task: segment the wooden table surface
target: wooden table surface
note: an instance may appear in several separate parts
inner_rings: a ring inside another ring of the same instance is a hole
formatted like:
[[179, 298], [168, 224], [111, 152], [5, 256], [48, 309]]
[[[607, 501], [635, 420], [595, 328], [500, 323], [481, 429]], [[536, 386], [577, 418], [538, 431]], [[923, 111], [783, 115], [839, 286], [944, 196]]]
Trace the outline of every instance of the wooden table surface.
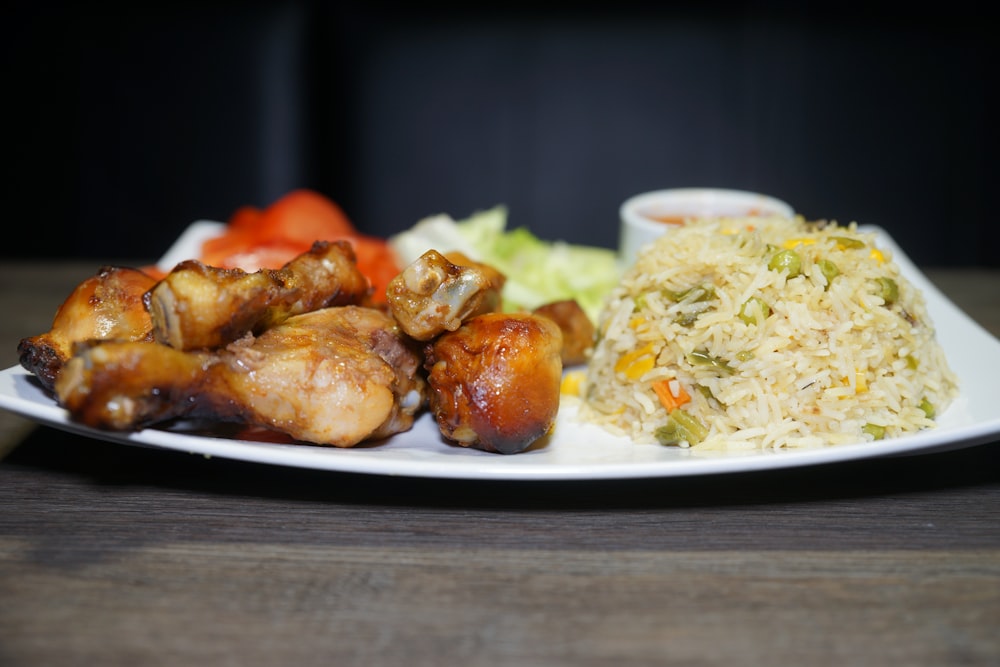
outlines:
[[[0, 665], [541, 665], [971, 665], [1000, 665], [1000, 442], [943, 453], [762, 472], [660, 480], [538, 483], [414, 479], [281, 468], [108, 443], [34, 425], [16, 415], [0, 410]], [[14, 366], [18, 339], [47, 330], [56, 307], [98, 263], [23, 264], [7, 261], [0, 270], [0, 366]], [[1000, 335], [1000, 271], [927, 270], [930, 279], [995, 335]]]

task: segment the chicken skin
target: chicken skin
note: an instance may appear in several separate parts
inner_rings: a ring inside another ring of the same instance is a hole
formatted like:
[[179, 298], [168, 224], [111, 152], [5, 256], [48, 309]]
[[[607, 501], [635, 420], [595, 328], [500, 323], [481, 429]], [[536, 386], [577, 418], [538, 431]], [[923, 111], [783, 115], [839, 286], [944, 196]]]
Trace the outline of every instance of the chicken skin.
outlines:
[[548, 304], [534, 313], [500, 313], [504, 274], [465, 257], [429, 251], [391, 281], [384, 306], [372, 305], [370, 283], [357, 268], [354, 252], [347, 242], [319, 242], [280, 269], [253, 272], [208, 266], [194, 259], [180, 263], [160, 281], [137, 269], [106, 267], [79, 285], [57, 311], [51, 331], [19, 342], [21, 365], [34, 374], [74, 421], [95, 428], [126, 432], [185, 418], [232, 423], [282, 434], [298, 442], [347, 448], [407, 431], [421, 413], [429, 408], [443, 436], [457, 445], [505, 454], [522, 452], [552, 430], [559, 408], [563, 365], [581, 362], [592, 339], [593, 327], [575, 302]]
[[446, 331], [455, 331], [467, 318], [495, 309], [499, 304], [499, 292], [503, 282], [502, 275], [493, 269], [491, 274], [479, 266], [454, 264], [436, 250], [429, 250], [409, 265], [389, 283], [386, 293], [388, 305], [393, 315], [407, 334], [419, 341], [428, 341]]
[[65, 364], [73, 354], [74, 344], [98, 340], [152, 341], [151, 319], [143, 303], [143, 296], [157, 281], [139, 269], [104, 265], [95, 275], [82, 281], [58, 308], [49, 332], [22, 339], [17, 346], [20, 365], [36, 376], [47, 392], [52, 392], [55, 381]]
[[310, 250], [296, 257], [279, 270], [264, 269], [251, 273], [236, 269], [225, 269], [208, 266], [196, 260], [183, 261], [150, 290], [146, 298], [156, 341], [180, 350], [211, 349], [227, 345], [249, 332], [258, 333], [295, 315], [327, 307], [363, 303], [370, 295], [370, 283], [357, 267], [355, 255], [349, 241], [326, 242], [317, 240]]
[[520, 453], [552, 428], [559, 408], [561, 375], [561, 330], [551, 319], [526, 313], [511, 314], [489, 313], [471, 318], [455, 331], [445, 333], [426, 345], [424, 366], [428, 372], [430, 406], [442, 434], [460, 445], [505, 454]]
[[569, 299], [547, 303], [533, 310], [534, 314], [546, 317], [554, 321], [561, 328], [563, 339], [561, 355], [563, 366], [578, 365], [586, 362], [595, 342], [595, 327], [589, 317], [576, 300]]
[[58, 400], [76, 421], [97, 428], [116, 430], [136, 429], [178, 418], [197, 418], [259, 426], [278, 431], [302, 442], [347, 447], [408, 430], [425, 403], [426, 383], [420, 372], [422, 357], [388, 314], [373, 308], [345, 306], [326, 308], [291, 317], [256, 336], [251, 334], [219, 350], [182, 351], [159, 343], [102, 343], [82, 351], [68, 363], [55, 385]]
[[460, 251], [449, 251], [443, 255], [450, 262], [461, 267], [472, 267], [482, 272], [489, 281], [490, 287], [483, 293], [482, 300], [475, 314], [481, 314], [487, 312], [498, 312], [502, 310], [502, 292], [506, 282], [506, 276], [492, 265], [477, 261], [470, 258]]

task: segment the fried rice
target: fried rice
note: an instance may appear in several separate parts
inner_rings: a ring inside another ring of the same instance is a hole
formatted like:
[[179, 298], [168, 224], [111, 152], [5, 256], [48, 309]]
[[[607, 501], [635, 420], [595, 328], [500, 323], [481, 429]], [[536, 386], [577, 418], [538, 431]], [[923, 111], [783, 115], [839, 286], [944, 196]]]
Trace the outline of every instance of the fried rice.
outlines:
[[949, 367], [921, 294], [901, 273], [888, 250], [877, 247], [875, 234], [859, 231], [857, 225], [758, 217], [706, 219], [687, 223], [645, 247], [607, 301], [598, 321], [598, 338], [583, 381], [580, 417], [637, 441], [703, 449], [770, 449], [815, 447], [891, 438], [931, 427], [958, 394], [957, 379]]

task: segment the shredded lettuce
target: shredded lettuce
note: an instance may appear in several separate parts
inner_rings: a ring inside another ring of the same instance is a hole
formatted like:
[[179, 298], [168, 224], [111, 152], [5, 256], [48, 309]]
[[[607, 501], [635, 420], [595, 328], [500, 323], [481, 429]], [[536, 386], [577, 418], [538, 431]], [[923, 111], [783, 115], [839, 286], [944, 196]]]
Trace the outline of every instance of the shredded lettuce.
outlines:
[[595, 323], [607, 295], [620, 279], [621, 272], [616, 252], [609, 249], [541, 239], [524, 227], [507, 230], [507, 209], [501, 205], [458, 221], [445, 214], [424, 218], [407, 230], [390, 237], [389, 243], [402, 265], [406, 266], [431, 248], [443, 253], [458, 251], [475, 260], [492, 265], [507, 276], [502, 298], [504, 311], [529, 310], [549, 302], [574, 298]]

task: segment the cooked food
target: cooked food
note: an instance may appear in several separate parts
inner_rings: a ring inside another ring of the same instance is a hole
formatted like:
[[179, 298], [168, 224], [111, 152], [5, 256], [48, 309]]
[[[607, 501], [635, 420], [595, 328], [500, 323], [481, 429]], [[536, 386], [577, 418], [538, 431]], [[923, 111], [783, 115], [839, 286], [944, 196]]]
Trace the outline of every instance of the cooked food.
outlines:
[[904, 277], [888, 252], [877, 247], [874, 235], [860, 232], [856, 226], [759, 217], [744, 219], [713, 219], [690, 222], [645, 247], [609, 298], [598, 323], [599, 338], [582, 387], [581, 416], [640, 442], [706, 449], [812, 447], [893, 437], [930, 427], [957, 395], [957, 379], [950, 369], [919, 291]]
[[478, 309], [477, 315], [487, 312], [500, 312], [503, 308], [503, 290], [508, 278], [493, 265], [472, 259], [460, 251], [454, 250], [444, 254], [445, 258], [450, 262], [462, 267], [472, 267], [483, 273], [489, 281], [491, 287], [483, 293], [483, 300]]
[[425, 367], [428, 372], [430, 406], [442, 434], [461, 445], [506, 454], [521, 452], [547, 433], [553, 425], [559, 408], [562, 365], [560, 355], [562, 345], [560, 329], [551, 319], [530, 314], [488, 313], [474, 317], [452, 332], [445, 332], [425, 347]]
[[455, 331], [467, 318], [494, 309], [497, 289], [491, 277], [475, 266], [460, 266], [452, 263], [436, 250], [428, 250], [410, 264], [397, 276], [389, 282], [386, 292], [386, 300], [389, 308], [404, 331], [416, 340], [427, 341], [446, 331]]
[[45, 333], [22, 339], [17, 347], [21, 366], [36, 376], [46, 390], [51, 392], [61, 369], [73, 354], [74, 344], [95, 340], [152, 340], [152, 326], [150, 317], [143, 303], [143, 296], [157, 281], [139, 269], [104, 265], [94, 275], [80, 283], [60, 306], [55, 314], [51, 329]]
[[[344, 242], [319, 242], [279, 270], [246, 271], [206, 266], [197, 260], [182, 262], [159, 281], [139, 270], [107, 267], [77, 287], [59, 310], [52, 331], [20, 342], [22, 364], [39, 378], [74, 421], [105, 430], [133, 430], [189, 418], [262, 427], [304, 442], [347, 447], [410, 429], [416, 416], [429, 407], [427, 373], [433, 376], [439, 393], [461, 394], [458, 401], [436, 401], [432, 409], [445, 437], [489, 451], [516, 452], [530, 445], [551, 427], [559, 405], [561, 331], [554, 320], [525, 314], [469, 323], [498, 306], [504, 276], [493, 268], [455, 254], [456, 265], [436, 251], [429, 251], [393, 281], [391, 304], [370, 303], [368, 283], [356, 268], [350, 246]], [[461, 334], [443, 341], [439, 335], [457, 330]], [[436, 355], [425, 370], [425, 353]]]
[[446, 256], [429, 249], [388, 284], [387, 303], [400, 328], [416, 340], [425, 341], [425, 361], [430, 389], [430, 408], [443, 436], [461, 445], [505, 454], [523, 451], [551, 428], [558, 410], [563, 347], [563, 336], [556, 316], [573, 326], [571, 321], [580, 316], [589, 326], [590, 320], [575, 302], [554, 307], [552, 316], [508, 315], [496, 312], [505, 276], [491, 267], [475, 262], [460, 254]]
[[365, 440], [383, 438], [409, 429], [418, 411], [425, 405], [426, 384], [420, 372], [422, 357], [388, 314], [374, 308], [343, 306], [322, 309], [288, 318], [257, 336], [250, 334], [220, 350], [183, 351], [157, 343], [109, 342], [93, 345], [70, 360], [54, 385], [59, 401], [76, 421], [97, 428], [116, 430], [136, 429], [178, 418], [200, 418], [267, 427], [306, 442], [347, 448]]
[[572, 299], [550, 302], [534, 309], [534, 313], [551, 319], [560, 327], [562, 334], [562, 346], [561, 353], [563, 366], [578, 365], [586, 362], [595, 340], [595, 329], [594, 324], [578, 302]]
[[297, 256], [280, 269], [261, 269], [252, 273], [237, 269], [225, 269], [209, 266], [195, 260], [182, 261], [149, 291], [147, 302], [156, 341], [180, 350], [209, 349], [226, 345], [249, 332], [258, 333], [295, 315], [326, 307], [361, 303], [369, 294], [369, 282], [358, 269], [352, 248], [347, 241], [323, 242], [318, 241], [307, 251]]

